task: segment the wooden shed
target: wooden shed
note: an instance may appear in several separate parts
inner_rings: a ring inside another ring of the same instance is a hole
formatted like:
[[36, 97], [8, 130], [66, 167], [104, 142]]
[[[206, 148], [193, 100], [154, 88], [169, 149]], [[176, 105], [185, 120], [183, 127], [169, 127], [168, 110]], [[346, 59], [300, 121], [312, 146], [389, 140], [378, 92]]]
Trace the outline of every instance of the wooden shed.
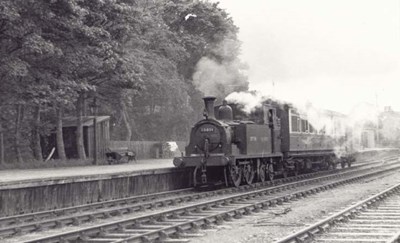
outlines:
[[[76, 117], [67, 117], [63, 119], [63, 136], [66, 156], [70, 159], [74, 158], [78, 158], [78, 155], [76, 143], [76, 129], [77, 131], [76, 122], [77, 124]], [[96, 142], [98, 155], [97, 156], [98, 159], [105, 159], [105, 154], [109, 144], [110, 137], [109, 116], [96, 116], [96, 125], [97, 131]], [[94, 152], [94, 116], [82, 116], [83, 132], [83, 138], [85, 151], [87, 158], [93, 158]], [[43, 148], [44, 157], [48, 155], [53, 147], [56, 148], [56, 135], [54, 131], [43, 143], [42, 149]], [[58, 158], [57, 150], [52, 158]]]

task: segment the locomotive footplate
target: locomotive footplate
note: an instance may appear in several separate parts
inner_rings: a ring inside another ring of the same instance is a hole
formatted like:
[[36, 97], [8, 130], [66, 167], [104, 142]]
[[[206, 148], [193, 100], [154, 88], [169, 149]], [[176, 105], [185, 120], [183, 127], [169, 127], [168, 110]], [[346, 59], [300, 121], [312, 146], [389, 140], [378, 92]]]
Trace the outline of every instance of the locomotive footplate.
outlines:
[[[195, 167], [199, 165], [204, 159], [204, 155], [193, 155], [195, 156], [190, 156], [178, 157], [174, 158], [173, 162], [176, 167]], [[223, 154], [219, 155], [214, 154], [210, 154], [208, 158], [206, 160], [206, 166], [223, 166], [227, 165], [230, 159], [224, 155]]]

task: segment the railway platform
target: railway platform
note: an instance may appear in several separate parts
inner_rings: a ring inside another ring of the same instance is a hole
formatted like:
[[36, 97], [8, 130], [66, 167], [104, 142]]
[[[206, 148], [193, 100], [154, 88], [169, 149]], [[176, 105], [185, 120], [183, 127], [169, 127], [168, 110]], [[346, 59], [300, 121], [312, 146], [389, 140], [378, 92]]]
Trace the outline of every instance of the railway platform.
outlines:
[[[140, 160], [126, 164], [112, 165], [86, 166], [67, 167], [61, 168], [31, 169], [25, 170], [6, 170], [0, 171], [0, 217], [33, 212], [49, 210], [56, 208], [68, 207], [96, 202], [106, 201], [115, 199], [147, 194], [187, 188], [192, 186], [192, 173], [191, 169], [185, 168], [177, 168], [173, 166], [172, 159], [152, 159], [148, 160]], [[375, 155], [378, 151], [371, 151], [361, 153], [359, 159], [368, 159]], [[397, 152], [397, 150], [385, 152]]]
[[190, 174], [187, 169], [177, 168], [173, 166], [172, 159], [148, 159], [130, 163], [114, 165], [82, 166], [56, 168], [5, 170], [0, 171], [0, 217], [23, 213], [47, 210], [54, 208], [67, 207], [78, 205], [115, 199], [119, 198], [160, 192], [185, 188], [190, 186]]
[[174, 166], [171, 159], [145, 159], [143, 160], [138, 160], [135, 162], [113, 165], [83, 166], [49, 168], [33, 169], [24, 169], [0, 170], [0, 188], [2, 188], [6, 185], [19, 184], [26, 184], [32, 182], [57, 180], [61, 179], [68, 180], [66, 179], [72, 180], [81, 178], [99, 178], [114, 177], [117, 175], [125, 175], [130, 173], [133, 174], [156, 173], [160, 171], [165, 171], [174, 168]]

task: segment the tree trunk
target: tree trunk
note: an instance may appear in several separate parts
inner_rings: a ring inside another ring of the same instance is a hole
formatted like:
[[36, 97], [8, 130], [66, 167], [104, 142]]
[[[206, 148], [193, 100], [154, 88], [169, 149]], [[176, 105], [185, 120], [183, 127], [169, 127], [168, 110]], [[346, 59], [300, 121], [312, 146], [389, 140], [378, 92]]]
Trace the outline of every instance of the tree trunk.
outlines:
[[4, 145], [4, 132], [1, 120], [1, 117], [0, 119], [0, 165], [5, 163], [5, 156], [4, 152], [5, 154]]
[[83, 94], [80, 94], [77, 101], [76, 108], [77, 121], [76, 140], [77, 150], [78, 154], [78, 158], [81, 159], [85, 160], [86, 158], [85, 149], [84, 151], [83, 132], [82, 112], [83, 98], [84, 100]]
[[132, 131], [129, 119], [129, 115], [128, 115], [126, 106], [124, 102], [125, 101], [121, 101], [121, 114], [123, 123], [126, 129], [126, 132], [124, 140], [127, 141], [131, 141], [132, 133]]
[[23, 105], [19, 104], [16, 107], [17, 110], [15, 128], [15, 142], [14, 147], [17, 160], [19, 163], [23, 163], [22, 153], [21, 152], [21, 148], [20, 150], [21, 144], [20, 137], [21, 133], [20, 129], [23, 117]]
[[61, 104], [60, 106], [57, 110], [56, 108], [56, 120], [57, 118], [56, 125], [56, 142], [58, 157], [61, 160], [66, 160], [66, 156], [65, 151], [63, 136], [63, 125], [62, 121], [63, 113], [63, 108]]
[[130, 118], [130, 124], [132, 129], [131, 140], [134, 135], [138, 136], [134, 139], [141, 140], [143, 138], [142, 134], [138, 129], [137, 125], [134, 118]]
[[33, 152], [36, 160], [39, 161], [43, 161], [42, 150], [40, 140], [40, 106], [38, 105], [39, 106], [35, 107], [34, 116], [34, 127], [32, 131], [32, 132]]
[[4, 139], [3, 130], [0, 130], [0, 163], [1, 165], [5, 163], [5, 156], [4, 152], [5, 154], [4, 145]]

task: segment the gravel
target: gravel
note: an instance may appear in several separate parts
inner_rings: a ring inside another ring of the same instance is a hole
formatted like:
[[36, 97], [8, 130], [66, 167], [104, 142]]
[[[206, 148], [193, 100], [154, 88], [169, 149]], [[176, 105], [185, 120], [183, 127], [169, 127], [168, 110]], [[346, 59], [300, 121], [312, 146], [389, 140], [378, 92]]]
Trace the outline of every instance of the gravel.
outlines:
[[246, 216], [238, 220], [227, 222], [219, 226], [214, 226], [210, 229], [201, 231], [205, 236], [191, 239], [190, 243], [216, 242], [220, 243], [227, 242], [250, 243], [269, 242], [273, 242], [282, 238], [290, 234], [298, 231], [354, 204], [359, 201], [367, 198], [393, 185], [400, 183], [400, 179], [397, 172], [392, 172], [376, 178], [366, 179], [363, 181], [340, 187], [332, 190], [326, 191], [295, 201], [290, 202], [256, 213]]

